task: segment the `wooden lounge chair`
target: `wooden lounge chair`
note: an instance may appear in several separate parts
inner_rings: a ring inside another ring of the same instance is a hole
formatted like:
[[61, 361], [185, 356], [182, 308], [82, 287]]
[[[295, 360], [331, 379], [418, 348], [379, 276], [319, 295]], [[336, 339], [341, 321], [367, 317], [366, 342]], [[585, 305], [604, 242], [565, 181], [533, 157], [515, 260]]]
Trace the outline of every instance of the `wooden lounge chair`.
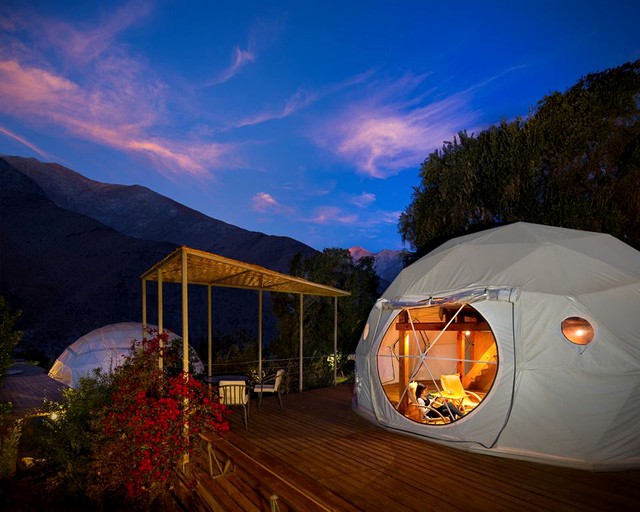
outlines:
[[408, 389], [408, 393], [410, 405], [409, 406], [413, 411], [417, 411], [418, 421], [429, 424], [445, 424], [451, 422], [450, 418], [444, 416], [437, 410], [429, 406], [420, 405], [417, 400], [416, 394], [417, 382], [413, 381], [409, 383]]
[[461, 411], [465, 413], [474, 408], [481, 402], [481, 398], [476, 393], [464, 389], [459, 374], [442, 374], [440, 379], [442, 396], [443, 398], [454, 401], [458, 406]]

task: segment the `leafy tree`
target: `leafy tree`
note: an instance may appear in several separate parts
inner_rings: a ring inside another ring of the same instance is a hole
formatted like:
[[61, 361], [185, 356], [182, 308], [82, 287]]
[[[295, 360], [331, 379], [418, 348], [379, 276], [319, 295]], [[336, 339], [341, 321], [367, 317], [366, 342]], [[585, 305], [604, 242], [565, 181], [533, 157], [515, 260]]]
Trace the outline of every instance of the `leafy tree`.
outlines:
[[522, 221], [609, 233], [640, 249], [640, 60], [610, 70], [588, 75], [564, 93], [556, 92], [542, 99], [528, 118], [502, 122], [475, 136], [462, 132], [428, 156], [420, 168], [421, 183], [414, 190], [411, 203], [400, 217], [399, 232], [419, 256], [448, 238], [501, 224]]
[[23, 331], [15, 330], [15, 326], [21, 314], [21, 311], [13, 312], [3, 296], [0, 296], [0, 385], [1, 385], [13, 361], [13, 349], [21, 340], [23, 335]]
[[[351, 296], [338, 298], [338, 350], [345, 355], [354, 351], [370, 310], [378, 296], [377, 289], [379, 279], [375, 272], [372, 258], [363, 258], [355, 263], [347, 249], [327, 248], [323, 252], [306, 259], [299, 255], [293, 258], [289, 274], [351, 292]], [[304, 324], [305, 352], [326, 354], [333, 353], [334, 333], [334, 298], [307, 296], [304, 300]], [[273, 294], [274, 312], [278, 321], [278, 335], [271, 345], [270, 350], [271, 354], [281, 357], [293, 357], [297, 356], [299, 333], [299, 296], [291, 294]]]

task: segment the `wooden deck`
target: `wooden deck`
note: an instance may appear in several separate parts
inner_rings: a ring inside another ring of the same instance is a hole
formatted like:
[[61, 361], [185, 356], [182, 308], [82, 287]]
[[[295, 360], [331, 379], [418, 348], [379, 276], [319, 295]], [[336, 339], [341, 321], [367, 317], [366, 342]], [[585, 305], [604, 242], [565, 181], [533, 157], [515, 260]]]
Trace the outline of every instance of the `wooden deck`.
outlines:
[[[563, 511], [640, 510], [640, 471], [608, 472], [589, 472], [470, 453], [383, 429], [365, 420], [351, 409], [351, 387], [343, 386], [291, 394], [283, 396], [285, 411], [280, 411], [276, 397], [265, 397], [260, 412], [252, 400], [249, 430], [245, 430], [240, 409], [231, 416], [232, 430], [218, 443], [223, 458], [233, 459], [232, 469], [254, 474], [254, 486], [275, 486], [262, 494], [276, 493], [282, 501], [280, 510], [424, 511], [433, 508], [446, 511], [528, 511]], [[245, 478], [244, 491], [241, 483], [233, 484], [233, 472], [200, 483], [208, 487], [211, 494], [227, 493], [228, 502], [213, 508], [217, 510], [270, 510], [265, 503], [257, 504], [258, 496], [252, 499], [251, 478]], [[283, 481], [287, 481], [299, 496], [288, 503]], [[316, 505], [296, 506], [296, 499], [308, 499]]]
[[[199, 473], [199, 490], [210, 498], [208, 510], [233, 511], [264, 511], [271, 510], [308, 512], [319, 511], [423, 511], [432, 508], [442, 511], [599, 511], [603, 510], [632, 511], [640, 510], [640, 470], [619, 472], [590, 472], [550, 466], [470, 453], [383, 429], [360, 417], [351, 409], [351, 391], [348, 385], [284, 395], [285, 410], [281, 412], [276, 397], [265, 397], [260, 412], [252, 399], [249, 430], [244, 429], [242, 411], [236, 410], [231, 417], [231, 431], [213, 442], [220, 463], [231, 463], [211, 479], [206, 458], [193, 461], [194, 472]], [[1, 400], [11, 400], [15, 405], [14, 413], [21, 415], [40, 404], [44, 398], [57, 399], [63, 386], [45, 375], [42, 370], [25, 366], [22, 373], [8, 376], [0, 392]], [[187, 510], [206, 510], [205, 500], [199, 499], [187, 504]], [[277, 495], [278, 508], [272, 508], [268, 500]], [[186, 496], [195, 494], [188, 490]]]

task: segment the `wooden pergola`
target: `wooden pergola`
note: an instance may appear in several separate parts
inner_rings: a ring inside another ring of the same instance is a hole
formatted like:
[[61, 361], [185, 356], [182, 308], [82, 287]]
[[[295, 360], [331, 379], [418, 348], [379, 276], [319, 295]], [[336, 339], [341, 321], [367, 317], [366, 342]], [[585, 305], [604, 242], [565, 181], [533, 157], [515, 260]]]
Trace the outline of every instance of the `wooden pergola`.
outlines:
[[[146, 331], [147, 322], [147, 281], [157, 281], [158, 299], [158, 331], [163, 333], [163, 283], [176, 283], [182, 285], [183, 355], [183, 370], [188, 372], [189, 366], [188, 351], [189, 346], [188, 309], [188, 285], [197, 285], [207, 286], [208, 346], [208, 375], [212, 376], [212, 308], [211, 291], [213, 286], [254, 290], [258, 291], [258, 330], [259, 376], [262, 372], [262, 300], [264, 291], [298, 294], [300, 302], [299, 348], [300, 356], [300, 392], [303, 387], [303, 352], [304, 340], [303, 317], [304, 295], [334, 297], [334, 357], [337, 357], [337, 297], [349, 296], [350, 292], [284, 274], [256, 265], [247, 263], [187, 247], [183, 245], [155, 264], [141, 276], [142, 284], [142, 322]], [[334, 383], [337, 377], [337, 368], [334, 364]]]

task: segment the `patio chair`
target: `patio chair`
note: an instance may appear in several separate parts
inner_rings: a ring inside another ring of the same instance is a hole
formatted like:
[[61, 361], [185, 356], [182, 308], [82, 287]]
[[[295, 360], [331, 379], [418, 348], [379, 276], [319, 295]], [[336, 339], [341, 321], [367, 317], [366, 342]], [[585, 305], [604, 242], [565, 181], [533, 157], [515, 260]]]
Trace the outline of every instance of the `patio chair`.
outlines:
[[262, 397], [264, 393], [273, 393], [277, 395], [281, 410], [284, 410], [281, 397], [281, 385], [283, 377], [285, 373], [285, 369], [279, 369], [276, 374], [265, 378], [254, 386], [254, 392], [259, 394], [258, 410], [260, 410]]
[[470, 409], [474, 408], [481, 402], [481, 398], [476, 393], [464, 389], [459, 374], [442, 374], [440, 378], [443, 398], [452, 400], [457, 403], [460, 410], [466, 413]]
[[[429, 406], [420, 405], [417, 400], [416, 394], [417, 382], [413, 381], [409, 383], [408, 389], [408, 393], [410, 405], [409, 406], [411, 411], [417, 411], [418, 421], [419, 421], [429, 424], [444, 424], [450, 422], [450, 418], [446, 417], [435, 409]], [[410, 414], [411, 419], [416, 419], [414, 414]]]
[[219, 384], [219, 390], [220, 402], [228, 406], [242, 406], [244, 413], [244, 419], [245, 429], [248, 429], [249, 410], [250, 400], [250, 386], [244, 382], [239, 381], [221, 380]]

